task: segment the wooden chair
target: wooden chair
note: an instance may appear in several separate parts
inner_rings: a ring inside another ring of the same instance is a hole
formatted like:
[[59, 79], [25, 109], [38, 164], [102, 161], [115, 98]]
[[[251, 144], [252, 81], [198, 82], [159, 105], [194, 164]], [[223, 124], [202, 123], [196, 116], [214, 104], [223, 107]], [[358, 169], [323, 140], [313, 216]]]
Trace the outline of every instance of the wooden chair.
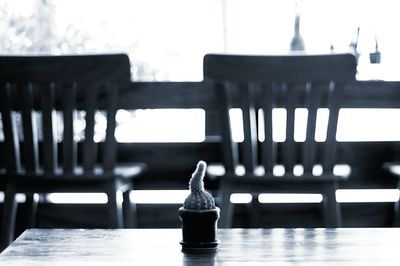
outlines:
[[[341, 218], [338, 204], [335, 197], [335, 192], [339, 181], [344, 180], [348, 177], [333, 174], [336, 152], [336, 132], [340, 99], [344, 81], [355, 80], [356, 64], [354, 56], [350, 54], [310, 55], [263, 56], [227, 55], [207, 54], [204, 58], [204, 80], [214, 85], [220, 108], [220, 122], [225, 173], [219, 176], [219, 198], [221, 202], [221, 227], [232, 227], [233, 207], [230, 201], [230, 195], [235, 192], [249, 192], [253, 193], [268, 192], [322, 193], [323, 197], [324, 216], [327, 227], [337, 227], [341, 225]], [[273, 140], [272, 127], [272, 118], [273, 108], [286, 108], [286, 141], [277, 143]], [[295, 108], [308, 108], [306, 138], [304, 142], [295, 142], [294, 137]], [[244, 139], [242, 143], [237, 143], [232, 140], [231, 124], [229, 110], [236, 107], [242, 109]], [[316, 118], [318, 108], [329, 108], [329, 115], [326, 142], [315, 142]], [[324, 172], [320, 175], [312, 174], [316, 165], [322, 166]], [[284, 173], [281, 177], [273, 173], [280, 166], [284, 166]], [[261, 128], [258, 120], [262, 120], [264, 141], [260, 141], [259, 135]], [[302, 166], [302, 173], [298, 174], [294, 171], [296, 165]], [[238, 173], [239, 166], [243, 167], [245, 172], [241, 177]], [[210, 167], [210, 176], [215, 175]], [[261, 108], [263, 117], [258, 112]]]
[[[114, 135], [116, 123], [115, 118], [120, 90], [130, 81], [130, 67], [129, 58], [123, 54], [109, 55], [43, 56], [0, 56], [0, 109], [4, 134], [4, 140], [1, 146], [0, 168], [0, 179], [5, 189], [5, 198], [1, 232], [3, 248], [13, 240], [17, 204], [15, 198], [16, 193], [26, 193], [28, 201], [32, 204], [34, 217], [37, 197], [31, 197], [36, 193], [67, 192], [102, 192], [108, 195], [108, 208], [110, 228], [123, 228], [123, 210], [127, 216], [134, 210], [129, 201], [129, 191], [133, 188], [131, 180], [143, 171], [143, 164], [116, 165], [116, 141]], [[95, 140], [96, 117], [100, 111], [106, 116], [106, 125], [104, 141]], [[78, 112], [83, 113], [85, 126], [83, 139], [79, 140], [76, 133]], [[62, 138], [56, 133], [62, 127]], [[123, 192], [123, 204], [118, 194]], [[62, 118], [62, 123], [56, 122]]]

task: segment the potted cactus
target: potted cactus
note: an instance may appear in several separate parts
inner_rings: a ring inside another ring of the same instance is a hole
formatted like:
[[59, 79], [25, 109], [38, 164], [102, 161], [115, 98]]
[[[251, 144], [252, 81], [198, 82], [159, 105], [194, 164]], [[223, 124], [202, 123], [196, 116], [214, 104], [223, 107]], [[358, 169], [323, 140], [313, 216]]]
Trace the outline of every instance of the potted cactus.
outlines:
[[183, 206], [179, 210], [179, 215], [182, 222], [182, 229], [183, 239], [181, 243], [183, 250], [196, 250], [200, 251], [205, 250], [213, 250], [217, 248], [218, 242], [216, 237], [217, 231], [217, 221], [219, 217], [219, 208], [215, 206], [215, 202], [211, 194], [205, 190], [203, 179], [205, 175], [207, 164], [203, 161], [199, 161], [196, 169], [189, 182], [190, 194], [185, 200]]

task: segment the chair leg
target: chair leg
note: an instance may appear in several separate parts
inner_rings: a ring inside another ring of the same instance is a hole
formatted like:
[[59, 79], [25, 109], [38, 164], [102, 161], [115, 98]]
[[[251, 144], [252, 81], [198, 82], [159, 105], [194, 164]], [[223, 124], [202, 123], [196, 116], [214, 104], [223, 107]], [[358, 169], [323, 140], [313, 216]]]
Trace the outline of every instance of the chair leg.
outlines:
[[400, 226], [400, 206], [399, 201], [396, 201], [394, 204], [394, 219], [393, 226], [398, 227]]
[[335, 195], [337, 187], [337, 182], [334, 183], [326, 186], [323, 200], [325, 225], [328, 228], [332, 228], [341, 227], [341, 214], [340, 205], [336, 200], [336, 195]]
[[131, 202], [130, 197], [130, 190], [129, 190], [123, 193], [123, 205], [124, 223], [124, 227], [127, 228], [133, 228], [137, 227], [137, 208], [135, 203]]
[[5, 194], [2, 218], [1, 236], [0, 251], [6, 248], [14, 239], [16, 216], [17, 209], [16, 194], [15, 186], [12, 184], [6, 186], [4, 193]]
[[250, 210], [251, 210], [250, 219], [250, 227], [255, 228], [259, 228], [260, 226], [260, 222], [262, 206], [258, 200], [258, 194], [253, 194], [252, 196], [252, 200]]
[[219, 222], [219, 227], [222, 228], [230, 228], [232, 227], [233, 219], [233, 205], [230, 201], [230, 196], [232, 192], [229, 182], [225, 182], [221, 180], [219, 191], [219, 197], [221, 201], [221, 206], [220, 204], [221, 210], [221, 214]]
[[39, 200], [39, 194], [35, 193], [31, 194], [27, 194], [26, 197], [27, 214], [28, 228], [33, 228], [36, 226], [36, 222], [37, 212]]
[[[393, 225], [397, 227], [399, 227], [400, 225], [400, 205], [399, 201], [396, 201], [394, 204], [394, 220]], [[397, 187], [399, 190], [400, 188], [400, 182], [399, 180]]]
[[122, 198], [119, 197], [119, 193], [116, 189], [115, 184], [111, 190], [110, 188], [107, 193], [108, 199], [107, 206], [110, 224], [111, 229], [112, 228], [123, 228], [123, 223], [122, 202]]

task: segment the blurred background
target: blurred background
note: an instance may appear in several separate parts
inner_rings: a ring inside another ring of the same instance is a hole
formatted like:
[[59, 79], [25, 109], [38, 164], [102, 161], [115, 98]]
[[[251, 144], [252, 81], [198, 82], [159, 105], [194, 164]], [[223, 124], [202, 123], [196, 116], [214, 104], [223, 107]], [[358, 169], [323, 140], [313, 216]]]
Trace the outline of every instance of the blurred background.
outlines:
[[[199, 82], [203, 79], [202, 60], [205, 53], [280, 54], [289, 52], [296, 26], [296, 17], [300, 18], [298, 28], [304, 43], [304, 52], [309, 53], [356, 52], [358, 56], [357, 80], [399, 81], [400, 40], [397, 36], [400, 21], [398, 1], [392, 0], [353, 1], [337, 0], [270, 1], [260, 0], [49, 0], [1, 0], [0, 5], [0, 51], [1, 55], [42, 54], [50, 55], [124, 52], [130, 55], [132, 82], [188, 81]], [[200, 108], [185, 109], [154, 109], [118, 110], [116, 137], [120, 143], [201, 143], [212, 139], [212, 135], [206, 133], [206, 112]], [[400, 115], [400, 109], [358, 108], [343, 108], [339, 114], [337, 141], [350, 143], [347, 149], [360, 164], [368, 164], [368, 158], [383, 156], [380, 160], [395, 158], [398, 150], [397, 143], [400, 139], [400, 123], [394, 123]], [[387, 226], [393, 223], [393, 206], [399, 201], [399, 190], [388, 185], [392, 180], [384, 185], [349, 186], [337, 191], [338, 200], [343, 204], [344, 226]], [[194, 164], [185, 166], [182, 171], [170, 172], [165, 176], [175, 175], [176, 186], [167, 186], [163, 191], [149, 190], [148, 186], [133, 192], [131, 198], [139, 204], [139, 227], [179, 227], [177, 208], [187, 194], [186, 187]], [[100, 205], [107, 201], [106, 195], [69, 195], [49, 194], [39, 209], [38, 227], [92, 227], [103, 226], [101, 207], [89, 214], [85, 204]], [[262, 226], [320, 226], [319, 210], [314, 203], [320, 200], [299, 198], [293, 200], [266, 197], [262, 203], [276, 203], [262, 210], [266, 215], [259, 221]], [[252, 204], [250, 195], [236, 195], [231, 200], [237, 203], [237, 226], [248, 226], [252, 224], [246, 216]], [[356, 180], [368, 172], [368, 179], [390, 177], [382, 171], [381, 164], [377, 163], [354, 173]], [[284, 109], [276, 111], [274, 139], [279, 142], [284, 136]], [[103, 115], [99, 112], [96, 116], [96, 137], [100, 141], [105, 128]], [[365, 153], [359, 154], [354, 147], [360, 147], [366, 143], [379, 144], [380, 150], [369, 147]], [[234, 130], [234, 138], [240, 141], [242, 137], [242, 126], [239, 121]], [[321, 111], [319, 134], [324, 135], [324, 110]], [[380, 62], [371, 62], [370, 53], [380, 52]], [[78, 203], [81, 209], [72, 215], [68, 205]], [[296, 135], [302, 140], [302, 125], [300, 116]], [[309, 209], [309, 215], [302, 220], [297, 219], [305, 209]], [[240, 112], [233, 110], [232, 119], [240, 117]], [[297, 203], [303, 201], [311, 203], [298, 208]], [[86, 220], [87, 215], [94, 217], [90, 222]], [[209, 183], [211, 191], [217, 184]], [[19, 202], [25, 201], [22, 194]], [[19, 215], [24, 215], [23, 206]], [[284, 209], [280, 204], [286, 204]]]
[[[397, 74], [394, 70], [400, 59], [398, 49], [400, 40], [396, 36], [400, 19], [397, 14], [398, 4], [395, 0], [348, 1], [342, 0], [305, 0], [301, 1], [287, 0], [280, 1], [264, 0], [206, 0], [202, 1], [194, 0], [117, 0], [113, 1], [103, 0], [68, 0], [4, 0], [0, 2], [1, 37], [0, 48], [3, 53], [46, 53], [55, 54], [113, 52], [127, 52], [132, 61], [132, 80], [159, 81], [197, 81], [202, 80], [202, 59], [204, 54], [213, 52], [259, 54], [286, 53], [290, 48], [290, 42], [294, 32], [295, 14], [301, 15], [300, 32], [304, 42], [306, 53], [322, 53], [332, 51], [341, 52], [349, 50], [349, 46], [357, 41], [357, 50], [360, 54], [360, 70], [361, 78], [371, 78], [372, 73], [385, 75], [385, 79], [394, 79]], [[370, 70], [369, 53], [375, 51], [377, 41], [381, 55], [381, 64], [386, 70], [378, 73]]]

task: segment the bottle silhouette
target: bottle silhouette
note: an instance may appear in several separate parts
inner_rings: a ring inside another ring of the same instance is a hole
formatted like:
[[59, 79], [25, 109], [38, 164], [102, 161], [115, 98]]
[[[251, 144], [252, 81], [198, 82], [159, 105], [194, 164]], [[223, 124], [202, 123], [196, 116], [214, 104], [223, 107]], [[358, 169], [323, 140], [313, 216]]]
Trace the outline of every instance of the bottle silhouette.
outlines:
[[353, 54], [354, 52], [355, 58], [356, 56], [357, 65], [358, 63], [358, 59], [359, 61], [360, 54], [358, 50], [358, 44], [360, 33], [360, 26], [358, 26], [357, 29], [356, 37], [354, 41], [351, 42], [349, 46], [350, 46], [350, 49]]
[[300, 14], [298, 13], [296, 13], [295, 20], [294, 31], [294, 35], [292, 38], [290, 45], [290, 50], [293, 51], [304, 51], [305, 48], [303, 39], [300, 33]]
[[376, 34], [375, 36], [375, 51], [371, 53], [370, 54], [370, 63], [373, 64], [379, 64], [381, 61], [381, 54], [378, 47], [378, 42]]

